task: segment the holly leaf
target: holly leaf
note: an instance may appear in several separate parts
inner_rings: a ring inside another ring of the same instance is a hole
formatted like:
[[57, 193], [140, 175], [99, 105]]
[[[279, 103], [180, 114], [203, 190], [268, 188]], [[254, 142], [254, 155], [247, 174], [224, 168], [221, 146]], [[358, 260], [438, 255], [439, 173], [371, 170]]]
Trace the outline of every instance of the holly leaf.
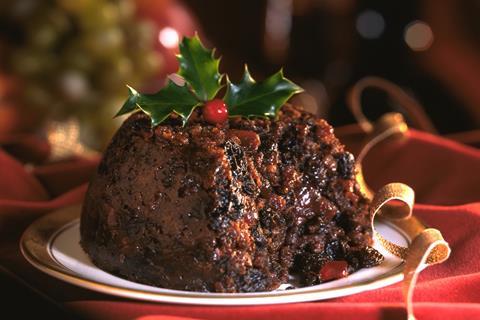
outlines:
[[139, 93], [133, 88], [128, 85], [127, 86], [127, 87], [129, 91], [129, 96], [128, 98], [121, 108], [114, 117], [117, 117], [122, 115], [127, 114], [137, 109], [138, 107], [136, 103], [137, 99], [138, 99]]
[[156, 93], [154, 94], [140, 94], [134, 89], [129, 86], [129, 97], [117, 115], [128, 113], [137, 109], [139, 109], [148, 115], [151, 119], [152, 126], [156, 126], [165, 120], [170, 114], [175, 113], [179, 115], [182, 119], [183, 125], [185, 125], [192, 112], [200, 103], [192, 94], [186, 85], [180, 86], [169, 80], [166, 86]]
[[223, 76], [219, 72], [219, 65], [220, 59], [214, 59], [214, 50], [207, 50], [202, 44], [197, 34], [191, 38], [184, 37], [179, 46], [180, 54], [177, 56], [180, 66], [178, 73], [188, 82], [198, 99], [205, 102], [214, 98], [221, 88], [221, 81]]
[[229, 116], [242, 116], [249, 117], [253, 116], [276, 117], [278, 111], [283, 104], [295, 94], [302, 92], [303, 89], [283, 76], [283, 71], [281, 70], [263, 81], [257, 82], [252, 78], [248, 70], [246, 65], [244, 75], [239, 84], [233, 84], [227, 77], [227, 89], [224, 100], [228, 107]]

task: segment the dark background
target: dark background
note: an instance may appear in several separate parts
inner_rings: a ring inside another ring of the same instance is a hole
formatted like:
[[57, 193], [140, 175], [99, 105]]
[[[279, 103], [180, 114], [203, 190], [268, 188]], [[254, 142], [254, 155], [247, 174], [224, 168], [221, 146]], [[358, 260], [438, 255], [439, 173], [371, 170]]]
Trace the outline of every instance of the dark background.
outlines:
[[[401, 86], [421, 103], [440, 132], [447, 133], [479, 128], [480, 102], [462, 96], [462, 81], [472, 81], [468, 76], [456, 79], [457, 84], [452, 87], [450, 76], [460, 62], [465, 69], [478, 74], [479, 51], [480, 1], [405, 1], [397, 2], [375, 1], [283, 1], [291, 4], [291, 26], [288, 38], [289, 48], [285, 57], [274, 62], [265, 51], [265, 16], [272, 2], [251, 0], [245, 1], [227, 1], [215, 0], [205, 1], [185, 0], [207, 36], [223, 55], [223, 65], [227, 71], [239, 77], [243, 61], [247, 62], [256, 75], [270, 74], [283, 65], [287, 75], [303, 84], [316, 99], [322, 113], [336, 126], [353, 122], [353, 118], [345, 106], [345, 95], [349, 87], [362, 77], [370, 75], [381, 76]], [[430, 25], [434, 36], [433, 44], [425, 51], [413, 51], [404, 40], [405, 28], [417, 19]], [[356, 28], [357, 18], [366, 11], [372, 11], [382, 16], [384, 23], [383, 33], [375, 39], [369, 39], [361, 36]], [[382, 93], [372, 91], [365, 94], [365, 103], [369, 105], [369, 115], [374, 118], [390, 109], [402, 110], [401, 106], [391, 104]], [[437, 62], [433, 66], [428, 62], [432, 56], [446, 56], [452, 65]], [[463, 51], [472, 51], [471, 60], [464, 59]], [[444, 47], [454, 48], [447, 52]], [[480, 75], [473, 78], [480, 81]]]

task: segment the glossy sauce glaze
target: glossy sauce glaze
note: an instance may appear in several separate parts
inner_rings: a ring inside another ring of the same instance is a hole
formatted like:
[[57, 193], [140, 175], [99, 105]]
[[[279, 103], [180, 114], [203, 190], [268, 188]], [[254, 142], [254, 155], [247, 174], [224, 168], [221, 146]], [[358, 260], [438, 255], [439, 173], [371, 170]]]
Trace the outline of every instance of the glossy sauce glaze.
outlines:
[[82, 246], [96, 265], [105, 270], [133, 281], [168, 288], [197, 291], [232, 292], [248, 292], [273, 290], [288, 280], [289, 273], [297, 275], [303, 285], [312, 285], [351, 273], [360, 267], [378, 264], [384, 258], [370, 246], [371, 240], [369, 201], [361, 195], [354, 177], [354, 158], [336, 138], [330, 125], [297, 107], [286, 105], [282, 109], [277, 120], [234, 118], [219, 126], [203, 122], [198, 110], [184, 128], [174, 118], [152, 130], [148, 117], [138, 112], [126, 120], [113, 139], [89, 187], [83, 209], [81, 224]]

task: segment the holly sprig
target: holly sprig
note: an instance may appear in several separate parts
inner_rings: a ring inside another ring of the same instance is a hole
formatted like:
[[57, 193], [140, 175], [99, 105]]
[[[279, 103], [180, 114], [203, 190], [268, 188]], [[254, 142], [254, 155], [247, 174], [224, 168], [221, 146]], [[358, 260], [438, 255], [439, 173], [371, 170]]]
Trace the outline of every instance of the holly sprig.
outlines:
[[157, 126], [172, 114], [177, 114], [185, 125], [195, 108], [206, 104], [216, 97], [222, 86], [222, 80], [226, 78], [226, 92], [223, 99], [228, 108], [228, 116], [233, 117], [237, 116], [250, 117], [276, 117], [280, 107], [294, 95], [304, 90], [284, 77], [282, 70], [262, 81], [257, 82], [252, 78], [246, 64], [243, 79], [237, 84], [232, 83], [229, 79], [219, 72], [220, 58], [215, 58], [215, 50], [206, 49], [196, 34], [193, 38], [184, 37], [179, 46], [180, 53], [177, 57], [179, 62], [179, 69], [177, 74], [183, 78], [185, 84], [181, 85], [169, 80], [164, 88], [153, 94], [141, 94], [128, 85], [129, 96], [119, 111], [116, 116], [123, 115], [140, 109], [151, 118], [152, 126]]

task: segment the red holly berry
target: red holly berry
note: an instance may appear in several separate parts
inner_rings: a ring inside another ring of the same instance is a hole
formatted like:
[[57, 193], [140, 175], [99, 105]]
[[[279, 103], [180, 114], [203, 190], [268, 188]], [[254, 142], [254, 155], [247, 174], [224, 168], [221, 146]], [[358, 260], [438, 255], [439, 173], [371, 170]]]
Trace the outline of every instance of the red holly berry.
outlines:
[[327, 281], [337, 279], [348, 276], [348, 265], [346, 261], [341, 260], [339, 261], [330, 261], [324, 264], [320, 271], [320, 279], [323, 281]]
[[206, 103], [203, 109], [203, 116], [206, 121], [213, 124], [221, 123], [225, 122], [228, 118], [228, 111], [226, 105], [223, 100], [219, 99], [213, 99], [215, 100], [211, 100]]

